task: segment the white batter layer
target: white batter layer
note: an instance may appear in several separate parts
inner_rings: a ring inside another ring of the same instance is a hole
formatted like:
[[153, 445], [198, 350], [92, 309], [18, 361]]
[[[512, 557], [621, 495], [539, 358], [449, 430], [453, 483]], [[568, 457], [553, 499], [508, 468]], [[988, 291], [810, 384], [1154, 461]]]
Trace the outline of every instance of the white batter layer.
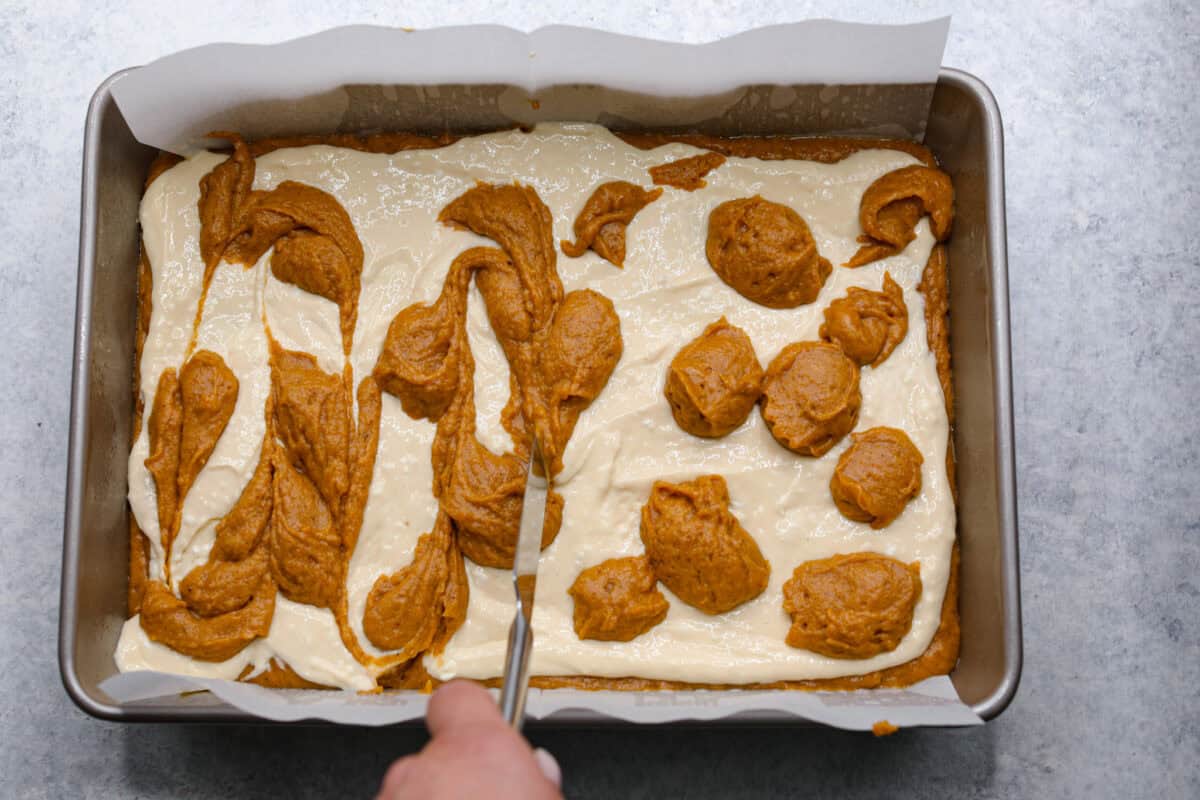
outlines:
[[[925, 651], [938, 626], [954, 540], [955, 511], [944, 469], [948, 424], [933, 355], [926, 346], [923, 298], [916, 288], [934, 241], [923, 219], [916, 240], [898, 255], [855, 270], [838, 267], [857, 250], [859, 200], [868, 185], [884, 173], [915, 162], [912, 155], [871, 149], [834, 164], [732, 158], [707, 177], [708, 187], [691, 193], [669, 187], [628, 226], [626, 267], [619, 269], [589, 252], [577, 260], [559, 255], [558, 269], [566, 290], [589, 287], [611, 298], [620, 318], [625, 352], [604, 392], [579, 420], [556, 485], [566, 500], [561, 533], [542, 557], [535, 608], [533, 674], [619, 676], [728, 683], [851, 676], [907, 662]], [[351, 358], [356, 381], [372, 369], [393, 315], [413, 302], [434, 300], [454, 256], [487, 240], [437, 224], [437, 211], [477, 181], [529, 183], [552, 210], [555, 239], [572, 238], [573, 219], [597, 184], [614, 179], [649, 185], [646, 168], [700, 152], [681, 143], [641, 152], [592, 124], [542, 124], [529, 134], [513, 131], [469, 138], [438, 150], [372, 154], [319, 146], [280, 150], [257, 159], [255, 188], [268, 189], [290, 178], [332, 193], [348, 211], [365, 249], [363, 285]], [[677, 428], [662, 393], [667, 366], [678, 349], [721, 315], [746, 330], [764, 367], [786, 343], [816, 339], [824, 308], [853, 285], [879, 290], [885, 269], [902, 286], [909, 313], [909, 334], [883, 365], [862, 370], [859, 430], [883, 424], [904, 429], [924, 456], [922, 492], [891, 525], [879, 532], [841, 517], [827, 487], [846, 440], [819, 460], [796, 456], [775, 443], [756, 411], [742, 428], [720, 440], [698, 439]], [[672, 605], [664, 622], [629, 643], [582, 641], [574, 634], [568, 588], [582, 569], [612, 557], [640, 554], [639, 514], [655, 479], [681, 481], [712, 472], [726, 477], [735, 512], [773, 568], [766, 592], [736, 610], [713, 618], [688, 606], [660, 586]], [[342, 358], [336, 305], [270, 277], [266, 255], [252, 270], [223, 264], [210, 289], [198, 343], [222, 355], [241, 383], [235, 414], [184, 503], [181, 529], [170, 558], [173, 585], [209, 555], [216, 521], [230, 509], [256, 466], [269, 381], [262, 310], [281, 345], [314, 353], [325, 370], [340, 371]], [[781, 605], [782, 585], [802, 561], [866, 550], [920, 563], [923, 588], [910, 632], [895, 650], [863, 661], [830, 659], [783, 643], [790, 621]], [[791, 207], [807, 220], [821, 253], [836, 266], [815, 303], [792, 310], [771, 310], [744, 299], [718, 279], [703, 254], [708, 213], [722, 201], [756, 194]], [[145, 193], [140, 219], [153, 274], [153, 313], [141, 365], [141, 389], [147, 415], [161, 371], [182, 362], [200, 290], [198, 182], [222, 157], [204, 152], [163, 173]], [[361, 620], [367, 594], [377, 577], [408, 565], [417, 539], [434, 521], [430, 455], [434, 425], [406, 417], [398, 401], [385, 393], [378, 456], [361, 534], [348, 571], [350, 620], [366, 650], [378, 653], [362, 635]], [[116, 655], [120, 670], [148, 669], [229, 678], [278, 656], [309, 680], [356, 689], [370, 688], [373, 678], [341, 645], [331, 613], [278, 598], [271, 634], [220, 665], [196, 661], [147, 640], [136, 617], [125, 624]], [[471, 593], [467, 619], [440, 657], [425, 659], [436, 678], [499, 676], [513, 607], [510, 573], [467, 562]], [[479, 439], [498, 453], [512, 446], [498, 419], [508, 394], [508, 368], [473, 289], [467, 323], [475, 360]], [[153, 481], [144, 466], [148, 445], [145, 423], [129, 461], [130, 505], [152, 544], [151, 576], [163, 576]]]

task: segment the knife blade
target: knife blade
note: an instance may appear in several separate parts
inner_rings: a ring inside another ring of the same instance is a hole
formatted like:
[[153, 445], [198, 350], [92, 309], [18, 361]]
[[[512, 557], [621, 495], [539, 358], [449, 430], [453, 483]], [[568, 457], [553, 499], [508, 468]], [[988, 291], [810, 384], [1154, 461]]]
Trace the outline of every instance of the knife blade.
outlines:
[[533, 435], [531, 445], [531, 453], [513, 568], [513, 583], [516, 606], [513, 622], [510, 628], [500, 703], [503, 716], [518, 731], [523, 725], [525, 700], [529, 681], [529, 661], [533, 643], [532, 616], [546, 505], [551, 485], [550, 473], [537, 437]]

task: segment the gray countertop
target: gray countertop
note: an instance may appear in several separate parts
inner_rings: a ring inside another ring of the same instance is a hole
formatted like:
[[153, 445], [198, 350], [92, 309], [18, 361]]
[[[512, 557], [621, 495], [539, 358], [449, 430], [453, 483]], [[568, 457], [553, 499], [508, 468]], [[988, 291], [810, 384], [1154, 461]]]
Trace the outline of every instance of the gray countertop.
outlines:
[[0, 796], [213, 797], [370, 796], [389, 759], [421, 746], [423, 735], [402, 731], [113, 725], [88, 718], [72, 705], [60, 686], [55, 651], [83, 117], [88, 98], [101, 79], [116, 70], [191, 45], [218, 40], [273, 41], [352, 21], [414, 26], [497, 21], [524, 28], [562, 21], [663, 38], [701, 42], [756, 25], [822, 16], [895, 23], [955, 12], [945, 63], [976, 73], [994, 89], [1005, 121], [1022, 571], [1026, 653], [1023, 683], [1009, 711], [982, 729], [905, 732], [885, 740], [823, 730], [550, 732], [533, 738], [559, 756], [569, 797], [713, 796], [1200, 797], [1200, 459], [1200, 233], [1200, 143], [1200, 15], [1191, 3], [1097, 2], [1085, 11], [1068, 2], [954, 5], [923, 0], [860, 3], [852, 12], [834, 2], [623, 3], [545, 5], [529, 0], [396, 5], [390, 14], [379, 3], [110, 1], [64, 4], [0, 3], [0, 229], [8, 242], [0, 253], [0, 316], [8, 333], [0, 369], [0, 536]]

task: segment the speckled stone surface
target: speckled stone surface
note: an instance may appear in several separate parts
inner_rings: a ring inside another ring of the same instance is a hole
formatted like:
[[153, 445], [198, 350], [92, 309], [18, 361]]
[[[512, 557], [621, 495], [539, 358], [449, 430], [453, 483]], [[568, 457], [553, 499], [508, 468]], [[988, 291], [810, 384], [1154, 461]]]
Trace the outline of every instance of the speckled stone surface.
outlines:
[[1192, 3], [1095, 2], [1085, 10], [1070, 2], [949, 4], [922, 0], [875, 2], [684, 2], [575, 4], [470, 0], [455, 4], [102, 0], [91, 3], [0, 4], [0, 232], [0, 317], [5, 329], [0, 388], [0, 795], [30, 797], [233, 797], [370, 796], [389, 759], [422, 745], [416, 732], [113, 725], [90, 719], [73, 707], [59, 684], [55, 650], [83, 117], [93, 87], [111, 72], [187, 46], [217, 40], [272, 41], [354, 21], [410, 26], [499, 21], [523, 28], [561, 21], [686, 41], [708, 40], [752, 26], [822, 15], [893, 23], [955, 12], [945, 63], [975, 72], [994, 88], [1005, 122], [1026, 661], [1021, 689], [1010, 710], [985, 728], [957, 731], [906, 731], [887, 740], [820, 730], [562, 732], [534, 737], [562, 761], [569, 797], [1200, 797], [1200, 421], [1200, 234], [1200, 143], [1200, 15]]

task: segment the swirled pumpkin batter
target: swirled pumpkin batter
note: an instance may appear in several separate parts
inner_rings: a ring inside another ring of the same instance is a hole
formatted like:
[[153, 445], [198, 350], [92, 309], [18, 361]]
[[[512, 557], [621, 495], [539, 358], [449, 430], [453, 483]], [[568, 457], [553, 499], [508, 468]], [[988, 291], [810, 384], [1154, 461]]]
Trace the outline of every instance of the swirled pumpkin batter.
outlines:
[[[529, 426], [538, 431], [553, 471], [561, 470], [561, 457], [579, 414], [599, 395], [621, 355], [619, 322], [610, 300], [586, 289], [563, 296], [549, 234], [548, 210], [528, 187], [479, 185], [447, 205], [439, 219], [496, 239], [505, 249], [473, 248], [454, 259], [438, 301], [431, 306], [417, 304], [400, 312], [390, 327], [375, 373], [383, 389], [397, 395], [408, 414], [438, 423], [433, 452], [435, 495], [455, 524], [461, 549], [469, 559], [486, 566], [511, 567], [524, 492]], [[466, 337], [466, 295], [472, 273], [484, 298], [490, 322], [509, 362], [514, 388], [502, 417], [516, 450], [498, 456], [481, 445], [475, 436], [474, 363]], [[543, 548], [553, 541], [561, 520], [562, 496], [552, 491], [547, 506]]]
[[635, 184], [623, 181], [614, 181], [599, 185], [589, 198], [574, 222], [575, 243], [565, 240], [561, 242], [562, 252], [569, 257], [578, 257], [590, 248], [603, 258], [618, 267], [623, 267], [626, 250], [625, 236], [627, 227], [639, 211], [662, 194], [662, 189], [646, 190]]
[[160, 375], [148, 420], [149, 454], [144, 463], [156, 486], [156, 506], [162, 546], [165, 550], [170, 548], [176, 520], [181, 502], [177, 482], [182, 423], [182, 403], [177, 372], [174, 368], [169, 368]]
[[[265, 552], [255, 558], [245, 555], [234, 566], [206, 571], [189, 584], [184, 600], [175, 596], [164, 582], [154, 580], [146, 583], [141, 603], [141, 624], [149, 638], [199, 660], [220, 661], [228, 658], [268, 631], [274, 606], [275, 587], [265, 569]], [[185, 363], [177, 380], [172, 369], [161, 375], [149, 426], [154, 445], [146, 466], [157, 479], [160, 522], [165, 519], [163, 548], [168, 552], [179, 524], [179, 510], [195, 478], [209, 458], [227, 424], [236, 401], [238, 382], [221, 357], [209, 351], [199, 351]], [[169, 562], [164, 564], [165, 580], [170, 581]]]
[[954, 215], [954, 191], [949, 176], [935, 167], [915, 165], [889, 172], [873, 182], [864, 193], [860, 205], [860, 225], [865, 233], [858, 240], [864, 245], [844, 266], [857, 267], [900, 252], [915, 238], [914, 227], [922, 214], [929, 214], [931, 230], [939, 242], [948, 238]]
[[885, 271], [881, 292], [854, 287], [849, 288], [845, 297], [836, 299], [824, 310], [824, 321], [819, 332], [821, 339], [837, 344], [846, 354], [860, 365], [876, 367], [883, 363], [905, 336], [908, 328], [908, 310], [903, 298], [903, 291]]
[[646, 632], [663, 620], [669, 609], [669, 604], [657, 586], [657, 579], [645, 556], [609, 559], [582, 571], [568, 590], [574, 602], [573, 623], [576, 634], [582, 639], [627, 642]]
[[[346, 647], [361, 654], [345, 618], [345, 571], [361, 520], [374, 461], [379, 419], [378, 392], [370, 378], [360, 386], [358, 425], [351, 410], [349, 363], [341, 375], [323, 372], [310, 354], [287, 350], [270, 341], [271, 393], [266, 406], [267, 428], [257, 469], [234, 506], [217, 524], [216, 537], [207, 561], [182, 577], [177, 598], [162, 582], [145, 590], [140, 623], [150, 639], [203, 660], [226, 660], [269, 630], [278, 589], [287, 599], [333, 610]], [[198, 209], [204, 276], [189, 349], [194, 347], [207, 293], [218, 264], [224, 261], [253, 265], [272, 247], [271, 270], [277, 278], [337, 303], [343, 350], [349, 355], [356, 318], [363, 250], [348, 215], [334, 197], [309, 185], [285, 181], [270, 192], [252, 191], [255, 164], [240, 137], [224, 135], [233, 141], [234, 153], [201, 179]], [[189, 357], [176, 377], [172, 368], [162, 372], [151, 426], [155, 440], [148, 467], [156, 479], [166, 554], [179, 523], [179, 511], [188, 490], [215, 447], [237, 403], [238, 381], [219, 355], [202, 349]], [[164, 560], [164, 578], [170, 582], [169, 560]]]
[[[322, 503], [331, 525], [335, 523], [350, 482], [350, 446], [352, 423], [349, 394], [345, 389], [341, 376], [325, 372], [319, 367], [315, 358], [307, 353], [285, 350], [276, 344], [271, 351], [272, 385], [277, 435], [284, 447], [295, 476], [295, 493], [315, 495]], [[302, 483], [312, 488], [299, 488]]]
[[692, 156], [649, 168], [649, 173], [655, 185], [667, 185], [687, 191], [694, 191], [705, 187], [707, 183], [703, 178], [710, 172], [725, 163], [726, 157], [716, 152], [707, 152], [696, 156]]
[[718, 475], [707, 475], [677, 484], [656, 481], [646, 504], [642, 508], [640, 533], [651, 568], [658, 579], [683, 601], [711, 615], [724, 613], [758, 596], [766, 587], [771, 569], [754, 540], [728, 508], [730, 500], [725, 479]]
[[868, 658], [895, 649], [911, 627], [914, 609], [921, 592], [920, 568], [917, 563], [905, 564], [889, 557], [873, 553], [853, 553], [805, 563], [796, 568], [792, 578], [783, 585], [783, 608], [792, 618], [792, 626], [787, 635], [787, 645], [809, 650], [831, 658], [850, 659]]
[[269, 568], [269, 548], [262, 546], [271, 519], [273, 478], [272, 447], [268, 440], [264, 442], [263, 451], [251, 480], [243, 490], [232, 510], [217, 524], [215, 541], [206, 563], [194, 569], [180, 583], [180, 595], [189, 607], [201, 616], [212, 616], [236, 610], [248, 603]]
[[205, 266], [203, 282], [205, 286], [211, 283], [213, 273], [231, 244], [235, 229], [239, 227], [252, 190], [255, 171], [254, 160], [243, 139], [235, 133], [213, 132], [212, 137], [228, 139], [233, 145], [233, 153], [200, 180], [200, 195], [197, 208], [201, 226], [199, 240], [200, 254]]
[[[499, 287], [495, 302], [517, 318], [507, 317], [507, 332], [516, 332], [521, 338], [509, 344], [516, 357], [531, 360], [527, 345], [534, 333], [519, 291], [520, 284], [510, 259], [496, 248], [473, 248], [455, 258], [438, 301], [430, 306], [417, 304], [401, 311], [391, 323], [374, 373], [384, 390], [397, 396], [406, 412], [415, 418], [433, 420], [437, 426], [432, 455], [434, 470], [434, 493], [455, 526], [457, 543], [468, 558], [489, 566], [511, 565], [524, 492], [525, 466], [517, 453], [493, 454], [475, 438], [474, 361], [465, 335], [466, 295], [472, 271], [504, 273], [479, 286]], [[557, 532], [562, 498], [553, 493], [547, 503], [546, 546]], [[503, 290], [517, 291], [515, 298]]]
[[150, 581], [147, 585], [141, 608], [141, 627], [151, 640], [165, 645], [174, 650], [202, 661], [223, 661], [238, 653], [255, 639], [267, 635], [275, 607], [276, 588], [269, 576], [264, 575], [259, 581], [249, 602], [240, 609], [210, 617], [202, 617], [190, 608], [185, 601], [175, 596], [161, 581]]
[[516, 184], [498, 185], [480, 183], [457, 198], [439, 212], [438, 221], [451, 227], [470, 231], [494, 240], [512, 263], [521, 287], [523, 304], [530, 317], [531, 331], [538, 331], [548, 324], [555, 307], [562, 299], [564, 289], [557, 273], [551, 214], [533, 188]]
[[858, 366], [835, 345], [823, 342], [799, 342], [786, 346], [768, 366], [764, 382], [761, 414], [772, 435], [781, 445], [801, 455], [817, 457], [825, 454], [855, 426], [862, 401]]
[[831, 495], [840, 512], [849, 519], [870, 523], [876, 529], [886, 527], [903, 511], [908, 502], [920, 493], [922, 456], [903, 430], [889, 427], [876, 427], [852, 435], [852, 444], [841, 455], [830, 483]]
[[[152, 450], [145, 466], [154, 477], [159, 496], [158, 508], [163, 547], [168, 551], [178, 530], [180, 509], [195, 479], [213, 451], [233, 412], [238, 390], [238, 381], [219, 356], [209, 351], [199, 351], [186, 362], [177, 378], [174, 370], [166, 370], [160, 378], [149, 423]], [[168, 563], [166, 579], [170, 580]]]
[[696, 436], [714, 438], [726, 435], [743, 424], [757, 403], [762, 391], [763, 373], [749, 338], [744, 331], [721, 317], [680, 350], [671, 362], [664, 391], [675, 420], [683, 430]]
[[243, 559], [214, 559], [192, 570], [180, 584], [180, 595], [190, 609], [201, 617], [211, 617], [235, 611], [249, 602], [270, 567], [268, 548], [257, 547]]
[[344, 352], [349, 355], [357, 314], [363, 262], [363, 249], [348, 214], [333, 196], [313, 186], [286, 180], [269, 192], [251, 190], [256, 169], [248, 148], [237, 134], [220, 133], [212, 135], [230, 139], [234, 145], [234, 154], [202, 179], [199, 212], [201, 220], [201, 253], [205, 263], [205, 292], [220, 261], [252, 266], [272, 247], [271, 269], [276, 278], [338, 304]]
[[273, 487], [273, 509], [271, 529], [271, 572], [282, 594], [295, 602], [322, 607], [331, 607], [336, 600], [339, 590], [337, 581], [341, 573], [341, 538], [330, 507], [322, 498], [317, 486], [287, 458], [281, 458], [277, 469]]
[[[443, 507], [433, 533], [423, 536], [411, 565], [390, 578], [380, 577], [367, 599], [363, 629], [377, 647], [400, 650], [405, 659], [438, 645], [433, 638], [440, 628], [442, 644], [465, 618], [466, 581], [459, 553], [484, 566], [511, 567], [523, 502], [530, 427], [538, 433], [553, 469], [561, 469], [561, 457], [579, 414], [601, 392], [621, 353], [620, 324], [609, 300], [587, 289], [563, 295], [549, 238], [548, 210], [528, 187], [479, 185], [445, 207], [439, 219], [492, 237], [505, 248], [472, 248], [453, 261], [436, 304], [411, 306], [401, 311], [391, 324], [374, 373], [383, 389], [397, 396], [410, 417], [431, 419], [438, 425], [433, 447], [434, 493]], [[474, 360], [465, 334], [467, 290], [474, 273], [491, 323], [511, 367], [513, 390], [503, 416], [516, 451], [497, 456], [479, 443], [475, 435]], [[542, 548], [552, 543], [561, 522], [562, 496], [552, 491], [547, 503]], [[430, 616], [422, 610], [441, 603], [443, 612]], [[460, 599], [446, 605], [446, 596]]]

